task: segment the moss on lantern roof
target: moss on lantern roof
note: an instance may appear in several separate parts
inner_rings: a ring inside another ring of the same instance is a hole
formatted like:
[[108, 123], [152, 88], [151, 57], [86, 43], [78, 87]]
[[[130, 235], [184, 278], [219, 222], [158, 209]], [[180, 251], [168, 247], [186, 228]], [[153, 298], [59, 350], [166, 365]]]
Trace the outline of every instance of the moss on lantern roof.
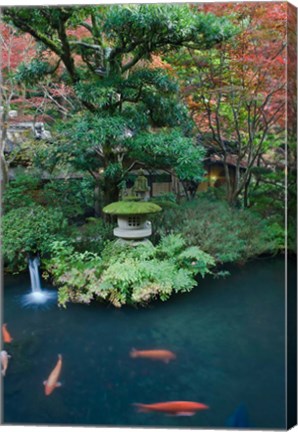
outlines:
[[141, 201], [141, 197], [140, 197], [133, 195], [129, 195], [125, 196], [121, 199], [124, 201]]
[[110, 204], [103, 208], [103, 212], [108, 214], [117, 215], [125, 215], [144, 214], [155, 213], [161, 211], [161, 207], [156, 204], [149, 202], [140, 202], [124, 201], [115, 202]]

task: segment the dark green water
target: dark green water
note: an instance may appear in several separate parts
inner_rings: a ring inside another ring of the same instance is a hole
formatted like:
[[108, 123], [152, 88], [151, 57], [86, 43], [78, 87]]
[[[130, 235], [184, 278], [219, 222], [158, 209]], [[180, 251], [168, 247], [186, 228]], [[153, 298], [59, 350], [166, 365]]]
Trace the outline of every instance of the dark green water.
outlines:
[[[250, 428], [285, 428], [285, 352], [285, 327], [284, 258], [256, 260], [241, 268], [233, 268], [230, 278], [217, 280], [206, 278], [190, 293], [174, 297], [166, 303], [156, 303], [147, 309], [115, 308], [98, 304], [86, 305], [69, 305], [65, 311], [52, 304], [48, 309], [22, 309], [20, 296], [29, 289], [29, 277], [5, 277], [4, 317], [14, 341], [4, 347], [12, 356], [4, 383], [3, 417], [6, 424], [43, 424], [139, 426], [224, 428], [228, 418], [242, 402], [249, 413]], [[201, 402], [210, 406], [210, 410], [198, 412], [194, 417], [172, 417], [154, 413], [149, 414], [137, 413], [131, 403], [135, 402], [150, 403], [172, 400], [187, 400]], [[132, 347], [139, 349], [163, 348], [175, 351], [177, 359], [168, 364], [128, 357]], [[56, 364], [58, 352], [63, 354], [62, 387], [56, 389], [48, 398], [44, 394], [43, 382]]]

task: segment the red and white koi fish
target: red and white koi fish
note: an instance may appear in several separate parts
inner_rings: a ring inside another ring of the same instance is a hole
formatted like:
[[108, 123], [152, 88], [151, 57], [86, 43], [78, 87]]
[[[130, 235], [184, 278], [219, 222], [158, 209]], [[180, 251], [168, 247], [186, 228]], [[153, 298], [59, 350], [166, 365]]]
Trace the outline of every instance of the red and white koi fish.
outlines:
[[5, 322], [2, 326], [2, 334], [4, 343], [11, 343], [13, 339], [7, 329], [7, 325]]
[[207, 405], [201, 403], [186, 401], [173, 401], [171, 402], [165, 402], [150, 404], [144, 404], [138, 403], [134, 404], [137, 408], [139, 412], [149, 413], [150, 412], [158, 412], [163, 413], [168, 415], [181, 416], [190, 416], [195, 415], [197, 411], [209, 409]]
[[11, 357], [5, 350], [2, 350], [0, 354], [1, 356], [1, 361], [2, 371], [1, 369], [2, 376], [4, 376], [6, 375], [6, 371], [8, 366], [8, 362]]
[[62, 355], [58, 353], [58, 359], [57, 363], [55, 367], [52, 371], [47, 380], [43, 382], [43, 383], [45, 387], [45, 395], [48, 396], [52, 393], [55, 389], [56, 388], [61, 386], [61, 384], [58, 380], [61, 372], [62, 366]]
[[169, 361], [175, 359], [176, 355], [172, 352], [167, 350], [140, 350], [132, 349], [130, 353], [130, 357], [135, 358], [147, 358], [153, 360], [157, 360], [162, 361], [166, 363], [169, 363]]

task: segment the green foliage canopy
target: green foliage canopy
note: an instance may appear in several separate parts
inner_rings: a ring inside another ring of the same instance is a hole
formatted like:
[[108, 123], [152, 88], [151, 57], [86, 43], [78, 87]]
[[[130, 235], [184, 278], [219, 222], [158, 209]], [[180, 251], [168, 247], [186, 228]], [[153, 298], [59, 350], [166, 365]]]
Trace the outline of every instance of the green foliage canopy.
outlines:
[[[54, 52], [58, 59], [57, 65], [51, 65], [53, 77], [63, 81], [71, 87], [80, 107], [58, 131], [53, 144], [58, 147], [57, 156], [64, 153], [75, 168], [87, 170], [102, 187], [106, 204], [114, 200], [120, 183], [124, 180], [132, 162], [142, 160], [149, 164], [171, 167], [182, 180], [200, 179], [202, 172], [201, 163], [203, 151], [192, 139], [193, 124], [185, 107], [177, 95], [178, 85], [164, 70], [150, 68], [148, 62], [153, 54], [165, 53], [184, 47], [204, 50], [232, 36], [237, 30], [226, 18], [218, 18], [211, 14], [200, 14], [187, 5], [132, 5], [127, 6], [112, 6], [17, 8], [9, 7], [4, 9], [5, 20], [31, 35], [47, 50]], [[35, 72], [37, 81], [49, 74], [50, 68], [41, 55], [39, 67], [34, 59], [31, 65], [21, 67], [18, 74], [19, 79], [33, 80]], [[64, 65], [67, 75], [60, 73], [59, 63]], [[99, 175], [99, 168], [104, 168], [104, 175]], [[82, 28], [86, 32], [80, 37]]]

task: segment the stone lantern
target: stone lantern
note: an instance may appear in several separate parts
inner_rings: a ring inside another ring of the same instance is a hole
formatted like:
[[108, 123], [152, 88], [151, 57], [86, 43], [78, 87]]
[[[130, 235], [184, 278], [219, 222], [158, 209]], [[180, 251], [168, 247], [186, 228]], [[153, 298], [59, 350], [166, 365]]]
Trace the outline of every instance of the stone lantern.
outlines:
[[148, 201], [149, 199], [149, 194], [150, 188], [149, 188], [147, 179], [144, 174], [144, 170], [140, 169], [137, 176], [135, 183], [132, 189], [132, 190], [136, 197], [143, 201]]
[[147, 220], [147, 215], [153, 213], [159, 212], [163, 209], [156, 204], [149, 202], [118, 201], [120, 202], [114, 202], [103, 208], [103, 212], [109, 214], [118, 216], [117, 217], [118, 226], [114, 230], [114, 235], [120, 239], [129, 240], [142, 240], [150, 236], [152, 232], [151, 222]]

